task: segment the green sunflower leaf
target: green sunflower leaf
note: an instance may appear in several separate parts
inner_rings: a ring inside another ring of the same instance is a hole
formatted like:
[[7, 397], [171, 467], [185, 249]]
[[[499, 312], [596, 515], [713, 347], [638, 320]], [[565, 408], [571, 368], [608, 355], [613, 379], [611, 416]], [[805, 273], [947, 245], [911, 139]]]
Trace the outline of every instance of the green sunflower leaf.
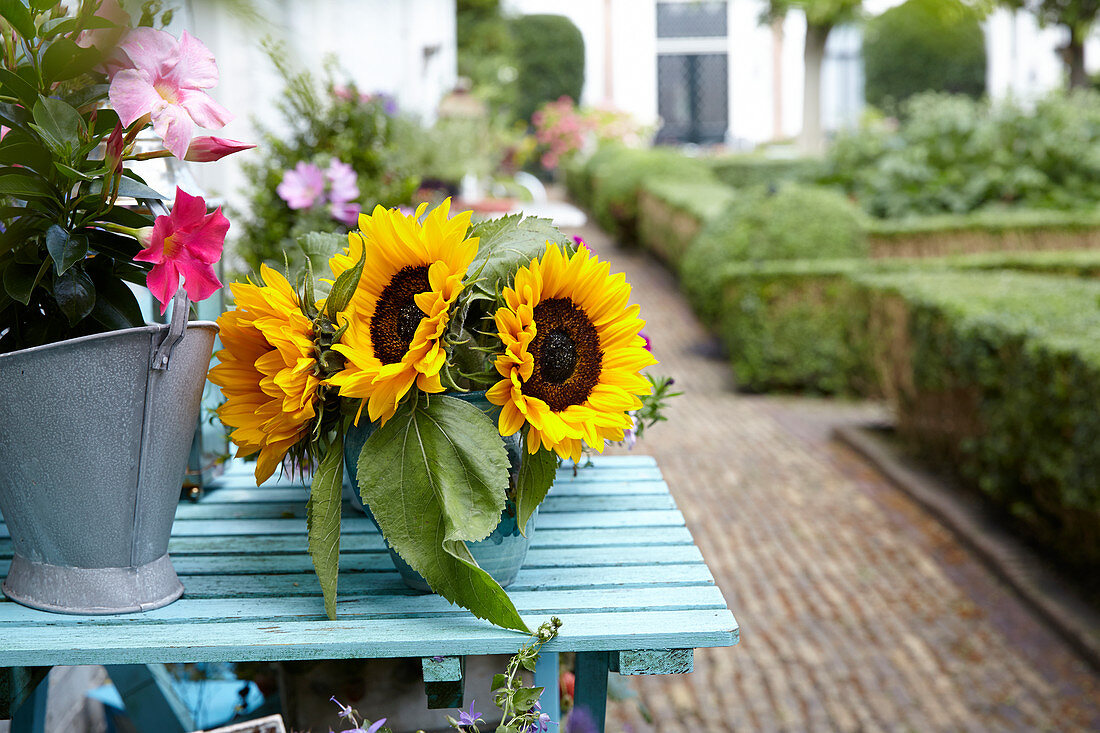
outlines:
[[471, 228], [469, 235], [479, 237], [479, 249], [468, 271], [470, 276], [478, 276], [473, 286], [486, 294], [495, 295], [503, 287], [511, 285], [516, 269], [528, 265], [532, 259], [540, 257], [546, 252], [547, 242], [573, 248], [573, 242], [571, 238], [561, 233], [549, 220], [536, 217], [523, 218], [519, 213], [508, 216], [481, 222]]
[[[522, 455], [522, 461], [518, 477], [516, 494], [517, 512], [517, 523], [521, 532], [525, 532], [528, 520], [546, 496], [555, 479], [559, 461], [553, 451], [543, 448], [533, 454], [528, 453], [525, 445]], [[523, 442], [526, 444], [526, 434]]]
[[309, 552], [323, 593], [325, 610], [329, 619], [336, 619], [336, 600], [339, 562], [340, 520], [342, 501], [343, 469], [343, 434], [337, 431], [336, 439], [329, 447], [313, 479], [307, 504], [307, 528]]
[[498, 523], [505, 504], [509, 460], [493, 421], [471, 404], [443, 395], [405, 401], [394, 416], [368, 438], [360, 454], [357, 473], [362, 495], [390, 545], [438, 594], [499, 626], [531, 633], [508, 596], [494, 579], [478, 567], [464, 542], [485, 539]]

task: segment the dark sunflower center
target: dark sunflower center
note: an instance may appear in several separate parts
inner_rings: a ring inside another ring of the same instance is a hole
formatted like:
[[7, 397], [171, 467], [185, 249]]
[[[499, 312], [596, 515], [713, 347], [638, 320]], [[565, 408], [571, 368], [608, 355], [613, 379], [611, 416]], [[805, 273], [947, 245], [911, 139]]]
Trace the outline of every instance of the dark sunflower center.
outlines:
[[376, 356], [384, 365], [399, 362], [408, 350], [420, 322], [425, 314], [414, 303], [415, 295], [430, 290], [427, 265], [417, 267], [407, 266], [395, 274], [380, 296], [370, 326], [371, 341]]
[[547, 335], [542, 344], [542, 357], [540, 365], [542, 378], [547, 382], [557, 384], [564, 382], [574, 373], [578, 359], [575, 343], [569, 335], [562, 331], [553, 331]]
[[525, 382], [523, 392], [528, 395], [544, 400], [553, 411], [561, 412], [571, 405], [583, 404], [599, 380], [603, 356], [599, 346], [599, 335], [584, 311], [569, 298], [558, 298], [541, 302], [534, 310], [536, 336], [529, 347], [535, 363], [535, 368], [530, 379]]

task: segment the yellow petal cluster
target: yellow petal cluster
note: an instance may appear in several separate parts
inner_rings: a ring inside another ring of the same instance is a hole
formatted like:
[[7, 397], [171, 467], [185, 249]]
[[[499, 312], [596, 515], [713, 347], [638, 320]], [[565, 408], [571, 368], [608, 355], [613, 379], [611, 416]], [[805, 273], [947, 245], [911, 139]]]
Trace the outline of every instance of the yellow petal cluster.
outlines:
[[230, 437], [238, 447], [237, 457], [259, 453], [255, 474], [258, 485], [269, 478], [280, 465], [288, 450], [305, 437], [316, 414], [319, 380], [315, 372], [312, 322], [302, 313], [297, 296], [285, 278], [273, 269], [261, 265], [262, 285], [235, 283], [231, 285], [236, 307], [217, 318], [223, 347], [216, 355], [220, 363], [210, 370], [209, 380], [220, 386], [227, 401], [217, 410], [222, 422], [234, 429]]
[[645, 322], [638, 317], [640, 307], [628, 305], [631, 290], [623, 274], [610, 275], [610, 267], [583, 247], [570, 257], [563, 249], [549, 243], [545, 256], [516, 271], [513, 286], [502, 291], [506, 305], [496, 311], [495, 322], [504, 348], [494, 364], [502, 379], [486, 392], [488, 400], [502, 408], [499, 420], [500, 434], [511, 435], [528, 423], [528, 449], [532, 454], [544, 446], [564, 458], [580, 459], [583, 444], [602, 452], [605, 440], [620, 441], [634, 422], [628, 412], [642, 407], [638, 396], [650, 393], [650, 383], [638, 372], [655, 362], [639, 333]]
[[450, 309], [463, 287], [467, 269], [478, 251], [478, 238], [467, 238], [471, 213], [466, 211], [449, 219], [450, 202], [449, 198], [420, 221], [427, 206], [423, 203], [412, 216], [377, 206], [370, 215], [360, 214], [358, 232], [349, 233], [349, 246], [330, 260], [330, 268], [335, 276], [354, 266], [365, 252], [366, 259], [361, 279], [347, 309], [338, 316], [338, 322], [349, 324], [339, 344], [332, 347], [347, 358], [345, 368], [329, 380], [343, 397], [362, 399], [356, 419], [358, 423], [365, 403], [370, 420], [383, 423], [394, 414], [401, 399], [415, 385], [425, 393], [443, 392], [439, 374], [447, 359], [442, 338], [450, 321]]

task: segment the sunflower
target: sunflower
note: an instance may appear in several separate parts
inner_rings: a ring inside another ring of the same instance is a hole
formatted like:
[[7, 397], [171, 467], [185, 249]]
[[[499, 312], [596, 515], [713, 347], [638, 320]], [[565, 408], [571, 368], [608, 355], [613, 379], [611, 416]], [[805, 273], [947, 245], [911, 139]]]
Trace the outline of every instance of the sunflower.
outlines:
[[371, 215], [359, 215], [360, 232], [349, 233], [349, 247], [329, 260], [334, 276], [355, 265], [366, 251], [363, 274], [346, 310], [337, 319], [349, 323], [340, 343], [332, 347], [346, 358], [346, 367], [328, 381], [339, 388], [341, 397], [362, 398], [356, 418], [357, 424], [365, 403], [370, 420], [384, 423], [395, 413], [398, 403], [414, 384], [425, 393], [436, 393], [444, 390], [439, 374], [447, 358], [442, 339], [449, 322], [451, 308], [462, 289], [466, 272], [478, 250], [478, 237], [466, 238], [471, 214], [467, 211], [448, 219], [450, 204], [449, 198], [419, 222], [427, 206], [423, 203], [412, 216], [377, 206]]
[[312, 322], [301, 311], [298, 298], [285, 277], [261, 264], [262, 285], [235, 282], [231, 287], [237, 308], [221, 315], [218, 320], [223, 348], [217, 354], [220, 363], [211, 369], [208, 380], [220, 386], [227, 400], [217, 411], [223, 423], [234, 428], [231, 437], [238, 447], [237, 456], [249, 456], [259, 452], [255, 474], [258, 485], [270, 477], [291, 448], [308, 435], [314, 417], [320, 381], [317, 375]]
[[623, 274], [609, 275], [609, 263], [602, 263], [584, 247], [570, 257], [563, 249], [549, 243], [545, 256], [516, 271], [513, 286], [502, 291], [506, 305], [498, 309], [494, 319], [504, 348], [494, 365], [503, 378], [487, 391], [489, 401], [501, 407], [499, 432], [507, 437], [528, 423], [527, 447], [532, 454], [544, 446], [564, 458], [580, 459], [583, 442], [601, 452], [606, 440], [623, 441], [625, 429], [634, 426], [629, 411], [642, 407], [638, 396], [650, 393], [650, 384], [638, 371], [656, 363], [639, 333], [645, 322], [638, 318], [639, 306], [628, 306], [630, 289]]

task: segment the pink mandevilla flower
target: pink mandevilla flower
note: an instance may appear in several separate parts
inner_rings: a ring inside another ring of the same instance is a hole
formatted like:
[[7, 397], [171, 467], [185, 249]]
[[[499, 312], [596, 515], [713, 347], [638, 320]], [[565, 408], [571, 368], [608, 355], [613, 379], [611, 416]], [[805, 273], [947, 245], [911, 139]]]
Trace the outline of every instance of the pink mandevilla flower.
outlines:
[[149, 262], [154, 264], [148, 275], [147, 284], [154, 297], [161, 303], [161, 314], [166, 311], [168, 302], [179, 288], [180, 276], [184, 278], [183, 287], [192, 301], [205, 300], [222, 286], [212, 267], [220, 258], [230, 224], [219, 208], [208, 214], [205, 200], [201, 197], [191, 196], [177, 187], [175, 202], [169, 215], [157, 217], [146, 241], [143, 237], [141, 242], [147, 246], [133, 258], [137, 261]]
[[250, 144], [230, 139], [210, 136], [200, 136], [194, 138], [189, 144], [184, 160], [194, 162], [209, 162], [218, 160], [228, 155], [245, 150], [255, 148], [256, 144]]
[[319, 199], [323, 197], [325, 184], [324, 172], [316, 165], [310, 163], [300, 162], [294, 168], [285, 172], [282, 182], [276, 188], [277, 193], [287, 204], [292, 209], [303, 209], [310, 208]]
[[167, 149], [178, 158], [184, 159], [187, 153], [194, 125], [214, 129], [221, 128], [232, 119], [231, 113], [216, 103], [204, 90], [216, 86], [218, 79], [218, 71], [213, 55], [203, 43], [184, 31], [178, 41], [168, 32], [142, 27], [130, 31], [119, 48], [125, 68], [117, 70], [110, 82], [109, 95], [111, 104], [126, 127], [147, 114], [151, 116], [154, 130], [163, 140]]

